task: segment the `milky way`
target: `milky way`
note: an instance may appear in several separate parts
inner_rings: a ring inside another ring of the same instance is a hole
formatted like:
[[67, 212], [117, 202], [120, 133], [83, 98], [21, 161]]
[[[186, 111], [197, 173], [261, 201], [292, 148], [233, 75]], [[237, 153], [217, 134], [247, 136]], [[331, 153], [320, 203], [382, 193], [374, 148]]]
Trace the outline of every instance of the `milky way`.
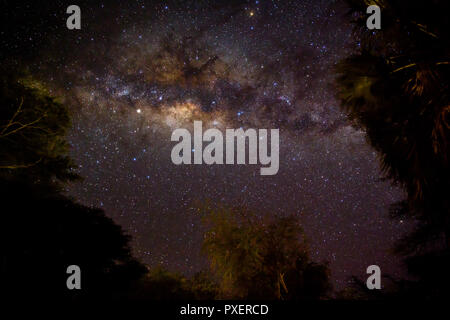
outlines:
[[[136, 1], [132, 2], [104, 1], [79, 2], [82, 13], [82, 30], [70, 31], [65, 28], [65, 7], [71, 3], [58, 2], [45, 13], [40, 31], [30, 28], [18, 31], [18, 36], [31, 48], [33, 57], [30, 70], [70, 107], [74, 124], [68, 138], [72, 146], [71, 153], [84, 180], [67, 187], [67, 192], [82, 203], [102, 208], [133, 237], [135, 255], [151, 266], [160, 264], [188, 275], [206, 267], [206, 261], [200, 250], [203, 231], [196, 208], [203, 201], [228, 205], [243, 205], [253, 210], [281, 216], [289, 214], [299, 214], [309, 241], [312, 258], [317, 261], [329, 261], [335, 286], [340, 289], [351, 275], [363, 276], [368, 265], [378, 264], [384, 272], [399, 274], [398, 261], [388, 251], [405, 228], [403, 221], [388, 219], [388, 205], [403, 198], [402, 192], [382, 180], [376, 153], [366, 144], [365, 133], [351, 127], [334, 97], [333, 66], [357, 47], [345, 8], [340, 2], [330, 1]], [[194, 120], [202, 120], [205, 127], [232, 128], [280, 128], [280, 169], [276, 176], [259, 176], [259, 165], [205, 165], [175, 166], [170, 159], [172, 130], [179, 127], [191, 127]]]

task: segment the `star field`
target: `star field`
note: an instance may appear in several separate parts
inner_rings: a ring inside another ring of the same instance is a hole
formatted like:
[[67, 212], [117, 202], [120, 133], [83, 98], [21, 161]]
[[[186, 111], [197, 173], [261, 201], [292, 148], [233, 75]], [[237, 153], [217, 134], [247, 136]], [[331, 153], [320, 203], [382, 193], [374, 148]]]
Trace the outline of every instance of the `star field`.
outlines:
[[[203, 231], [196, 208], [204, 201], [229, 205], [244, 205], [252, 210], [278, 215], [296, 214], [300, 216], [310, 244], [311, 256], [318, 261], [329, 261], [335, 288], [342, 288], [350, 275], [364, 276], [367, 265], [378, 264], [383, 272], [396, 274], [400, 272], [398, 259], [388, 252], [405, 229], [404, 222], [388, 219], [389, 205], [403, 198], [403, 194], [382, 179], [376, 153], [366, 143], [364, 133], [350, 126], [334, 97], [333, 82], [333, 66], [342, 58], [357, 49], [345, 9], [340, 1], [292, 1], [258, 0], [254, 1], [102, 1], [78, 2], [82, 12], [82, 28], [78, 32], [65, 29], [65, 2], [58, 2], [48, 8], [40, 24], [15, 31], [20, 43], [1, 41], [11, 53], [24, 47], [29, 49], [22, 59], [29, 62], [32, 73], [44, 81], [70, 108], [73, 119], [70, 133], [71, 153], [84, 180], [67, 186], [67, 192], [82, 203], [102, 208], [133, 237], [135, 255], [151, 266], [160, 265], [191, 275], [207, 265], [200, 251]], [[280, 170], [275, 176], [259, 176], [259, 165], [203, 165], [177, 166], [171, 163], [171, 132], [178, 127], [191, 128], [194, 120], [203, 120], [204, 127], [231, 128], [280, 128]]]

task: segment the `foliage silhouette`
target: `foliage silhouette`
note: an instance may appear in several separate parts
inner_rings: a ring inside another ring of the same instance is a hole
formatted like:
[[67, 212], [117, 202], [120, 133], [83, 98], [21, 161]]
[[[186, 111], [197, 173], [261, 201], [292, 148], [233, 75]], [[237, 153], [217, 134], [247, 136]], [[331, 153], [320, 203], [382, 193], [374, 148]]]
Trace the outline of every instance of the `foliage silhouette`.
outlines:
[[200, 272], [196, 274], [190, 279], [176, 272], [171, 272], [160, 266], [159, 266], [149, 270], [149, 271], [142, 279], [135, 283], [131, 289], [127, 294], [127, 298], [141, 300], [162, 300], [214, 300], [217, 294], [217, 285], [207, 272]]
[[[61, 194], [62, 182], [79, 178], [72, 170], [73, 166], [71, 159], [67, 156], [68, 144], [65, 137], [70, 121], [67, 109], [53, 98], [39, 83], [30, 78], [3, 70], [0, 80], [0, 186], [2, 227], [1, 238], [1, 291], [14, 298], [40, 298], [49, 297], [65, 299], [104, 298], [111, 297], [123, 291], [146, 273], [146, 268], [131, 256], [128, 236], [99, 209], [91, 208], [78, 204]], [[75, 264], [81, 268], [81, 290], [68, 290], [66, 286], [67, 266]]]
[[[4, 227], [1, 233], [2, 253], [2, 289], [10, 295], [41, 297], [48, 296], [61, 298], [112, 297], [115, 293], [125, 289], [131, 283], [138, 280], [146, 271], [145, 267], [132, 258], [128, 244], [129, 238], [124, 235], [120, 227], [107, 218], [101, 210], [80, 205], [67, 198], [57, 194], [55, 195], [42, 196], [41, 191], [35, 192], [37, 187], [3, 180], [0, 184], [0, 192], [2, 196], [2, 223]], [[66, 267], [75, 264], [81, 268], [81, 290], [69, 291], [66, 286]]]
[[50, 95], [41, 83], [24, 74], [16, 73], [2, 67], [0, 79], [0, 177], [6, 178], [11, 177], [34, 183], [50, 183], [55, 185], [55, 179], [61, 182], [75, 180], [80, 177], [73, 172], [74, 166], [72, 161], [67, 155], [69, 147], [65, 137], [70, 124], [70, 117], [67, 108]]
[[[429, 274], [432, 269], [441, 270], [440, 265], [449, 265], [448, 254], [450, 247], [450, 199], [448, 195], [450, 188], [449, 156], [450, 152], [450, 122], [449, 81], [450, 63], [448, 1], [416, 1], [393, 0], [367, 1], [350, 0], [349, 4], [355, 25], [355, 35], [359, 48], [356, 53], [340, 62], [337, 67], [338, 98], [354, 125], [365, 130], [369, 142], [378, 152], [383, 170], [391, 181], [403, 187], [407, 193], [407, 199], [394, 206], [391, 211], [393, 217], [409, 216], [417, 220], [417, 229], [398, 243], [395, 251], [408, 257], [405, 261], [409, 270], [420, 278], [420, 282], [405, 284], [401, 287], [408, 287], [409, 295], [413, 290], [419, 295], [431, 297], [445, 294], [450, 279], [445, 272]], [[382, 14], [381, 30], [368, 30], [364, 24], [367, 18], [366, 9], [369, 3], [380, 5]]]
[[314, 263], [309, 260], [306, 241], [301, 227], [297, 219], [293, 216], [282, 218], [271, 218], [260, 217], [242, 208], [230, 208], [220, 207], [216, 209], [205, 209], [204, 221], [209, 228], [205, 235], [203, 247], [209, 258], [212, 268], [219, 280], [219, 298], [248, 299], [316, 299], [325, 298], [330, 288], [328, 266]]

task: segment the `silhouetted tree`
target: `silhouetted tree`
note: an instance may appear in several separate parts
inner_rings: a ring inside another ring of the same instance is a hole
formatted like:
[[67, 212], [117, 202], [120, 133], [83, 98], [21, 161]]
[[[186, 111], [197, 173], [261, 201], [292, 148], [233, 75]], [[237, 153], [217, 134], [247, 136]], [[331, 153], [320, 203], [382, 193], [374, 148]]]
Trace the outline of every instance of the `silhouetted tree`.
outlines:
[[[427, 266], [440, 270], [437, 265], [449, 265], [448, 254], [441, 253], [450, 251], [450, 175], [449, 166], [450, 144], [450, 118], [449, 83], [450, 61], [449, 20], [447, 14], [449, 7], [448, 1], [416, 1], [395, 0], [363, 1], [353, 0], [349, 2], [355, 22], [355, 38], [359, 48], [355, 54], [341, 61], [337, 67], [338, 96], [349, 116], [356, 126], [364, 129], [370, 144], [378, 151], [384, 172], [390, 180], [401, 185], [407, 192], [407, 199], [393, 207], [392, 214], [397, 217], [407, 215], [418, 220], [417, 229], [401, 241], [397, 247], [397, 252], [410, 256], [406, 261], [411, 272], [421, 277], [421, 294], [432, 296], [438, 291], [442, 294], [446, 291], [432, 289], [439, 285], [433, 277], [441, 277], [440, 283], [448, 286], [450, 278], [444, 273], [430, 275]], [[366, 26], [366, 9], [369, 4], [376, 4], [381, 7], [382, 21], [381, 30], [368, 30]], [[431, 254], [438, 260], [430, 259]]]
[[206, 272], [200, 272], [196, 274], [191, 278], [188, 278], [176, 272], [171, 272], [160, 266], [148, 270], [150, 271], [139, 281], [135, 283], [131, 291], [128, 295], [129, 298], [144, 300], [211, 300], [215, 298], [217, 293], [217, 284], [211, 279], [211, 275]]
[[[37, 298], [49, 297], [64, 298], [110, 298], [126, 290], [128, 286], [139, 279], [146, 271], [145, 267], [133, 258], [129, 246], [129, 237], [125, 236], [121, 228], [103, 214], [102, 210], [79, 205], [59, 194], [43, 196], [39, 187], [8, 181], [0, 181], [2, 231], [1, 236], [1, 291], [10, 296]], [[69, 265], [78, 265], [81, 269], [81, 290], [68, 290], [66, 286], [66, 270]]]
[[262, 218], [243, 209], [220, 208], [209, 211], [205, 216], [205, 222], [209, 229], [206, 233], [203, 247], [209, 258], [212, 268], [220, 280], [220, 296], [227, 298], [252, 299], [317, 299], [325, 297], [327, 292], [330, 288], [328, 267], [310, 262], [305, 239], [298, 221], [294, 216], [283, 218]]
[[2, 68], [0, 76], [0, 178], [12, 177], [16, 179], [21, 178], [29, 183], [51, 183], [55, 185], [55, 179], [62, 181], [74, 180], [79, 177], [73, 172], [74, 164], [67, 155], [68, 145], [65, 136], [70, 124], [70, 117], [67, 108], [50, 95], [43, 85], [29, 76], [17, 74]]
[[[123, 296], [127, 289], [148, 270], [131, 256], [129, 237], [124, 235], [123, 230], [104, 214], [102, 210], [88, 207], [78, 204], [60, 193], [61, 182], [74, 179], [78, 177], [72, 170], [72, 161], [66, 154], [68, 146], [65, 136], [70, 120], [66, 107], [59, 103], [37, 82], [30, 78], [3, 72], [0, 77], [0, 215], [2, 230], [0, 234], [0, 289], [4, 295], [15, 298], [65, 298], [70, 299], [81, 298], [109, 298]], [[68, 265], [78, 265], [81, 269], [81, 290], [68, 290], [66, 284]]]
[[195, 274], [189, 281], [189, 287], [191, 292], [193, 293], [194, 299], [199, 300], [210, 300], [215, 299], [218, 295], [218, 290], [219, 290], [217, 282], [213, 275], [208, 271], [200, 271]]

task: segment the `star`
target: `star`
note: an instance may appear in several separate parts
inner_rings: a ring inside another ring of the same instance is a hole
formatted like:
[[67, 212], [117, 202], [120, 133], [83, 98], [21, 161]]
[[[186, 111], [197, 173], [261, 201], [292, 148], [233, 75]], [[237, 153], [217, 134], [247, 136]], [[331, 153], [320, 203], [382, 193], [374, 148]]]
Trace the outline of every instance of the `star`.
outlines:
[[[213, 6], [208, 2], [166, 1], [155, 8], [154, 2], [145, 0], [108, 6], [102, 10], [97, 0], [83, 6], [82, 13], [89, 16], [79, 33], [68, 34], [57, 15], [54, 19], [37, 4], [33, 6], [41, 17], [36, 25], [25, 25], [11, 33], [2, 45], [2, 54], [13, 53], [18, 65], [29, 65], [31, 72], [46, 83], [55, 95], [59, 95], [70, 108], [73, 124], [68, 136], [71, 146], [70, 154], [84, 180], [68, 187], [68, 193], [83, 204], [102, 207], [108, 216], [133, 235], [132, 245], [142, 261], [151, 266], [160, 264], [189, 275], [208, 266], [201, 252], [202, 223], [192, 210], [196, 202], [209, 199], [218, 204], [247, 206], [251, 210], [281, 216], [293, 213], [301, 217], [314, 261], [330, 261], [334, 285], [340, 289], [351, 275], [358, 274], [374, 261], [385, 266], [386, 273], [397, 274], [399, 260], [386, 252], [400, 236], [405, 224], [391, 221], [388, 216], [389, 205], [403, 198], [403, 193], [380, 179], [382, 175], [374, 152], [367, 144], [364, 133], [352, 127], [341, 110], [332, 87], [335, 64], [351, 52], [351, 29], [345, 18], [345, 9], [327, 0], [254, 1], [243, 4], [233, 1], [219, 1]], [[256, 166], [174, 166], [170, 159], [172, 131], [176, 128], [191, 128], [193, 120], [202, 120], [206, 126], [224, 130], [228, 128], [280, 128], [280, 171], [272, 177], [260, 177]], [[23, 9], [24, 17], [31, 10], [22, 4], [16, 4]], [[62, 6], [52, 10], [65, 13]]]

